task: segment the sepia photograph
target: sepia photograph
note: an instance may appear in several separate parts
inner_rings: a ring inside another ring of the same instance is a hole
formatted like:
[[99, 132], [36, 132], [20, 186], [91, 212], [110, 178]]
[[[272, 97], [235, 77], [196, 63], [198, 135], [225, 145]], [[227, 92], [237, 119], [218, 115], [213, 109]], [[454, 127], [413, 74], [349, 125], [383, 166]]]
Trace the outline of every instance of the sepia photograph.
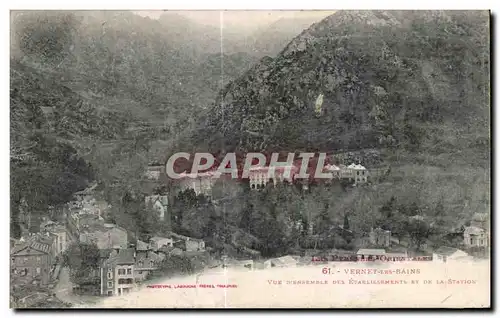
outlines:
[[10, 100], [10, 309], [152, 308], [157, 309], [218, 308], [399, 309], [440, 308], [491, 308], [491, 94], [491, 12], [487, 10], [148, 10], [10, 10]]

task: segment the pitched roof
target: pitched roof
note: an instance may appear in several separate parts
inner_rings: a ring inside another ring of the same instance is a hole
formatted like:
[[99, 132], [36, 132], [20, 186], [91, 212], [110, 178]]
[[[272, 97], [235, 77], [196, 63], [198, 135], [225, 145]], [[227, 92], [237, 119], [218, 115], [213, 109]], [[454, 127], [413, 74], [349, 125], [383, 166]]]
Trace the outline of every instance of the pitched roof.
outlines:
[[356, 253], [359, 255], [385, 255], [386, 253], [385, 249], [361, 249]]
[[99, 254], [100, 258], [109, 258], [110, 255], [113, 250], [111, 249], [99, 249]]
[[135, 252], [134, 248], [128, 248], [126, 249], [120, 249], [117, 254], [117, 251], [113, 251], [109, 257], [109, 259], [105, 261], [105, 264], [110, 265], [134, 264], [135, 260], [134, 256]]
[[121, 249], [118, 254], [117, 259], [117, 264], [130, 264], [134, 263], [134, 258], [135, 250], [132, 248], [129, 248], [125, 249]]
[[282, 257], [276, 258], [269, 260], [270, 262], [275, 264], [278, 265], [296, 264], [297, 262], [294, 258], [288, 255]]
[[461, 251], [459, 249], [451, 247], [441, 246], [437, 251], [436, 249], [435, 253], [441, 255], [449, 256], [457, 252], [457, 251]]
[[31, 237], [27, 242], [19, 244], [13, 247], [11, 251], [11, 254], [15, 254], [23, 250], [28, 247], [43, 253], [49, 253], [51, 249], [54, 238], [53, 235], [49, 236], [45, 236], [37, 235], [35, 237]]
[[136, 250], [139, 251], [145, 251], [149, 250], [149, 245], [146, 243], [142, 241], [138, 240], [137, 241], [136, 246]]
[[341, 169], [337, 166], [332, 164], [331, 165], [327, 165], [325, 168], [329, 171], [338, 171]]
[[485, 232], [486, 231], [482, 229], [474, 226], [469, 226], [471, 227], [466, 227], [464, 231], [464, 234], [475, 235], [479, 235]]
[[176, 248], [172, 246], [163, 245], [162, 247], [158, 249], [158, 251], [163, 253], [167, 254], [174, 250]]
[[151, 236], [150, 241], [156, 241], [167, 240], [171, 240], [171, 238], [164, 237], [154, 236], [156, 237], [152, 237]]
[[148, 252], [146, 255], [142, 255], [138, 256], [135, 262], [136, 267], [139, 268], [147, 268], [151, 267], [151, 263], [150, 262], [157, 263], [162, 261], [162, 257], [161, 257], [157, 254], [153, 252]]
[[359, 164], [352, 164], [347, 167], [348, 169], [361, 170], [365, 170], [367, 169], [363, 166]]
[[91, 186], [81, 191], [75, 193], [75, 195], [81, 195], [92, 194], [94, 190], [95, 190], [98, 185], [97, 183], [93, 183]]
[[178, 234], [170, 231], [168, 232], [168, 236], [181, 240], [189, 241], [202, 242], [203, 242], [203, 240]]
[[168, 196], [156, 195], [152, 195], [154, 196], [146, 196], [145, 199], [146, 204], [148, 204], [150, 202], [154, 204], [154, 203], [158, 201], [159, 202], [163, 205], [165, 206], [168, 205]]
[[29, 246], [29, 243], [22, 243], [15, 245], [11, 250], [11, 254], [14, 255], [12, 254], [17, 254], [19, 252], [23, 250]]

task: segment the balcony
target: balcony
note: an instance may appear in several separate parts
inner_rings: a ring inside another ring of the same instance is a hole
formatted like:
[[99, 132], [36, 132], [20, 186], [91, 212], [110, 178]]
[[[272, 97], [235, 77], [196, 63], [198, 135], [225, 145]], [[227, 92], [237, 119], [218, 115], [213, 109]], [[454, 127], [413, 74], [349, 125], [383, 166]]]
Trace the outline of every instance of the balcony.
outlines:
[[119, 278], [117, 283], [117, 287], [120, 288], [127, 288], [134, 287], [135, 283], [134, 279], [132, 278]]

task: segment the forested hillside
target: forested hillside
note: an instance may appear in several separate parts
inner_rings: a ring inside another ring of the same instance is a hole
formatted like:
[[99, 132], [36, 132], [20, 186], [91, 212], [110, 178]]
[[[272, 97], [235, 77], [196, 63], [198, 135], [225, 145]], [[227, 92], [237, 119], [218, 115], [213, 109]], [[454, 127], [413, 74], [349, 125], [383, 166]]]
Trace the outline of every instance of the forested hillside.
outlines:
[[[388, 146], [412, 148], [416, 151], [434, 151], [437, 144], [453, 152], [455, 147], [446, 144], [459, 133], [463, 139], [456, 145], [465, 150], [488, 137], [489, 103], [489, 27], [486, 13], [438, 12], [360, 12], [342, 11], [315, 24], [293, 40], [275, 59], [266, 59], [255, 66], [243, 76], [226, 87], [209, 123], [214, 125], [214, 130], [225, 134], [229, 149], [238, 148], [258, 150], [262, 148], [324, 149], [359, 148]], [[315, 102], [320, 94], [324, 95], [320, 115], [315, 110]], [[479, 155], [479, 159], [487, 159], [487, 154], [474, 148], [469, 155]]]
[[[247, 50], [236, 34], [226, 36], [221, 55], [220, 29], [200, 25], [174, 14], [165, 14], [156, 21], [126, 12], [50, 12], [13, 13], [12, 20], [11, 77], [11, 183], [13, 236], [18, 236], [17, 215], [21, 198], [25, 198], [31, 211], [44, 215], [48, 206], [63, 204], [92, 180], [100, 182], [106, 201], [113, 205], [112, 220], [130, 230], [147, 235], [163, 231], [165, 226], [145, 212], [143, 196], [153, 190], [142, 175], [150, 161], [164, 161], [172, 152], [286, 151], [356, 152], [376, 154], [391, 171], [380, 183], [354, 189], [335, 184], [330, 187], [321, 184], [305, 193], [295, 187], [281, 187], [253, 193], [236, 185], [217, 186], [214, 202], [183, 192], [172, 208], [172, 226], [176, 232], [202, 238], [221, 251], [239, 245], [273, 255], [287, 252], [288, 247], [338, 246], [352, 248], [352, 237], [331, 230], [344, 223], [360, 238], [374, 226], [384, 226], [398, 236], [421, 234], [432, 222], [419, 224], [422, 228], [412, 229], [408, 216], [432, 217], [436, 236], [466, 223], [474, 212], [488, 212], [490, 205], [490, 107], [489, 18], [487, 12], [417, 12], [340, 11], [294, 35], [276, 32], [256, 39], [260, 50]], [[313, 240], [306, 231], [312, 223], [317, 238]]]
[[[11, 151], [12, 217], [16, 225], [19, 201], [24, 197], [33, 213], [46, 215], [48, 206], [57, 206], [70, 200], [73, 193], [84, 188], [93, 179], [107, 185], [108, 192], [116, 193], [132, 186], [127, 180], [139, 180], [150, 161], [164, 160], [169, 146], [190, 124], [202, 109], [210, 105], [222, 86], [221, 78], [230, 81], [248, 68], [254, 59], [244, 52], [225, 56], [223, 62], [220, 55], [220, 30], [201, 25], [172, 13], [165, 13], [157, 20], [140, 17], [130, 12], [106, 11], [80, 11], [69, 12], [47, 11], [43, 12], [13, 12], [11, 22]], [[221, 72], [221, 62], [226, 65], [224, 77]]]
[[407, 217], [417, 215], [436, 220], [444, 227], [436, 231], [442, 233], [465, 224], [475, 212], [490, 212], [490, 107], [489, 18], [487, 12], [465, 12], [417, 11], [413, 12], [341, 11], [313, 25], [290, 42], [278, 56], [261, 60], [242, 76], [225, 87], [212, 112], [200, 123], [199, 130], [190, 140], [214, 153], [218, 151], [323, 151], [339, 152], [372, 149], [381, 154], [382, 164], [391, 167], [391, 172], [385, 181], [368, 188], [362, 188], [339, 195], [328, 206], [309, 209], [316, 217], [342, 222], [342, 215], [349, 214], [352, 228], [362, 232], [381, 223], [396, 234], [408, 231]]

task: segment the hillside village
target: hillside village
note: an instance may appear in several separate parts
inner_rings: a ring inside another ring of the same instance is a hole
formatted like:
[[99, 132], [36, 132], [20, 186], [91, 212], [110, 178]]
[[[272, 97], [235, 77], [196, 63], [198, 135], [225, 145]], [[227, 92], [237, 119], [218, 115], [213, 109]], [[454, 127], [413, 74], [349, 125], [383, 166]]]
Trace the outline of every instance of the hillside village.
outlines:
[[[352, 260], [383, 256], [392, 258], [428, 255], [433, 261], [442, 262], [448, 260], [486, 256], [490, 246], [489, 219], [487, 214], [475, 213], [468, 226], [445, 234], [456, 241], [455, 247], [444, 246], [434, 249], [430, 247], [431, 242], [424, 242], [419, 252], [410, 247], [411, 242], [394, 237], [390, 231], [379, 227], [371, 229], [369, 235], [356, 240], [356, 250], [304, 248], [299, 254], [292, 254], [276, 258], [263, 258], [260, 253], [240, 245], [241, 254], [226, 255], [214, 254], [212, 249], [203, 240], [171, 232], [158, 236], [151, 236], [147, 242], [136, 238], [137, 233], [107, 221], [111, 206], [101, 199], [95, 183], [89, 187], [74, 194], [74, 201], [68, 202], [64, 208], [64, 218], [58, 222], [45, 218], [40, 225], [40, 231], [35, 233], [25, 231], [20, 240], [11, 240], [11, 276], [16, 290], [25, 286], [35, 286], [40, 290], [32, 300], [22, 292], [12, 300], [19, 306], [32, 306], [34, 302], [38, 304], [57, 300], [66, 301], [66, 306], [76, 302], [75, 297], [95, 297], [124, 295], [151, 279], [171, 274], [180, 270], [175, 266], [183, 266], [173, 261], [185, 261], [186, 273], [217, 267], [234, 267], [255, 270], [273, 267], [301, 266], [330, 261], [331, 255], [349, 256]], [[347, 179], [351, 186], [367, 185], [377, 179], [370, 178], [370, 170], [359, 164], [337, 165], [328, 164], [325, 169], [332, 172], [338, 180]], [[71, 273], [78, 270], [65, 260], [65, 254], [71, 246], [95, 246], [96, 258], [94, 266], [76, 279]], [[180, 180], [177, 191], [193, 190], [197, 195], [211, 198], [212, 188], [215, 182], [213, 173], [201, 173], [194, 178]], [[283, 170], [276, 169], [274, 177], [267, 174], [267, 167], [251, 171], [247, 186], [254, 191], [270, 185], [274, 187], [283, 180]], [[145, 203], [151, 207], [161, 221], [171, 217], [169, 195], [153, 195], [145, 197]], [[154, 165], [146, 169], [146, 178], [160, 182], [165, 171]], [[355, 237], [348, 224], [332, 225], [330, 231], [337, 232], [343, 237]], [[319, 238], [311, 224], [307, 231], [310, 239]], [[410, 221], [427, 222], [423, 216], [410, 216]], [[301, 184], [303, 192], [312, 190], [305, 184]]]

